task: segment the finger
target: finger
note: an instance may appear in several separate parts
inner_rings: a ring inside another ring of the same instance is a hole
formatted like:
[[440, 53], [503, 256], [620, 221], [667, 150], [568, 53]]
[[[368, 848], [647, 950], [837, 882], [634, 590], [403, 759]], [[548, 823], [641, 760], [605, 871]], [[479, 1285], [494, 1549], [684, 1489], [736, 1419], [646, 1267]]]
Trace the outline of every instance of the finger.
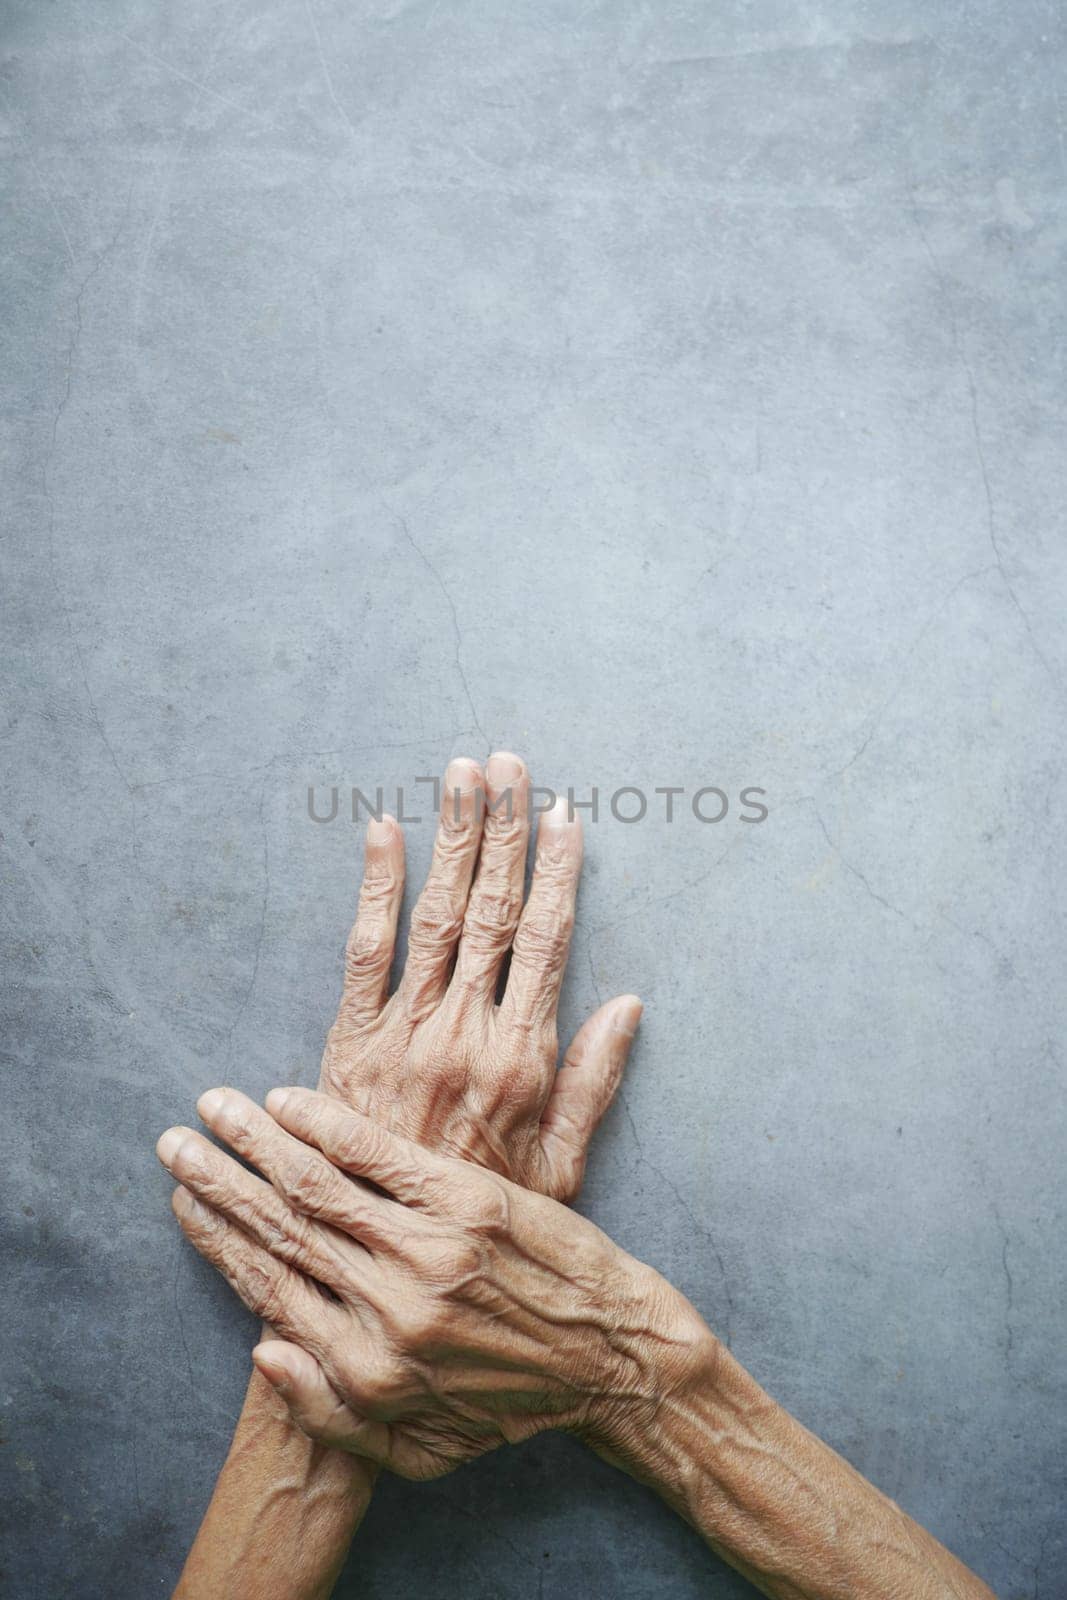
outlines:
[[573, 929], [576, 894], [582, 860], [582, 833], [580, 819], [569, 815], [568, 801], [561, 796], [540, 821], [531, 891], [516, 932], [507, 987], [501, 1009], [501, 1021], [526, 1029], [537, 1023], [554, 1022]]
[[491, 755], [486, 768], [487, 792], [486, 813], [477, 871], [466, 910], [453, 983], [490, 1006], [494, 998], [502, 961], [514, 938], [522, 906], [526, 856], [529, 831], [529, 774], [520, 758], [504, 751]]
[[215, 1089], [199, 1097], [198, 1113], [214, 1133], [260, 1170], [294, 1212], [334, 1226], [371, 1249], [395, 1249], [401, 1223], [388, 1201], [363, 1185], [351, 1183], [322, 1155], [282, 1130], [275, 1119], [247, 1097], [231, 1089]]
[[185, 1235], [202, 1256], [218, 1269], [248, 1308], [289, 1339], [298, 1341], [316, 1355], [325, 1355], [350, 1326], [349, 1314], [330, 1304], [321, 1291], [314, 1288], [309, 1281], [249, 1238], [241, 1229], [197, 1199], [188, 1189], [178, 1186], [172, 1197], [172, 1208]]
[[550, 1179], [549, 1193], [559, 1199], [572, 1200], [581, 1186], [590, 1139], [619, 1087], [633, 1038], [642, 1014], [642, 1003], [635, 995], [622, 995], [604, 1004], [582, 1025], [565, 1054], [541, 1120], [540, 1138]]
[[[266, 1100], [267, 1110], [286, 1129], [300, 1140], [316, 1146], [332, 1163], [350, 1173], [374, 1183], [406, 1207], [427, 1209], [447, 1187], [455, 1163], [436, 1155], [323, 1094], [300, 1088], [272, 1089]], [[407, 1227], [415, 1220], [410, 1211], [401, 1214]], [[381, 1196], [375, 1196], [383, 1206], [389, 1204]]]
[[276, 1258], [317, 1279], [339, 1293], [351, 1288], [359, 1272], [360, 1256], [369, 1261], [366, 1251], [352, 1239], [330, 1234], [290, 1209], [271, 1185], [251, 1173], [191, 1129], [178, 1127], [166, 1130], [155, 1147], [163, 1165], [193, 1195], [240, 1228]]
[[270, 1339], [260, 1344], [252, 1352], [253, 1363], [287, 1405], [292, 1419], [305, 1434], [321, 1443], [378, 1459], [381, 1453], [382, 1435], [389, 1436], [385, 1425], [370, 1421], [352, 1410], [331, 1385], [318, 1361], [307, 1351], [295, 1345]]
[[404, 881], [404, 846], [402, 830], [392, 816], [369, 819], [365, 838], [364, 869], [356, 918], [346, 943], [344, 984], [340, 1010], [342, 1019], [358, 1027], [377, 1016], [388, 995], [389, 977], [395, 950], [396, 934]]
[[398, 1001], [409, 1015], [418, 1020], [438, 1004], [446, 988], [452, 959], [459, 938], [481, 835], [484, 781], [479, 765], [466, 757], [451, 761], [444, 777], [438, 827], [429, 875], [411, 916], [406, 965], [397, 993]]

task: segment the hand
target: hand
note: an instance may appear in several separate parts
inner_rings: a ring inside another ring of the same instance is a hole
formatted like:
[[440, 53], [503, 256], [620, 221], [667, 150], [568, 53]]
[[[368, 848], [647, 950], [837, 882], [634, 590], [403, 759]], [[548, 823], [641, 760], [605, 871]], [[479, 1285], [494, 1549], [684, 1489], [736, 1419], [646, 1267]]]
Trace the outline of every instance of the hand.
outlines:
[[659, 1492], [720, 1553], [774, 1600], [829, 1600], [846, 1593], [886, 1600], [906, 1595], [992, 1600], [991, 1592], [941, 1545], [771, 1400], [722, 1347], [680, 1294], [571, 1211], [470, 1164], [434, 1155], [322, 1095], [293, 1088], [268, 1095], [269, 1114], [233, 1091], [213, 1090], [199, 1102], [204, 1121], [272, 1180], [268, 1184], [189, 1129], [172, 1129], [160, 1139], [159, 1156], [180, 1181], [173, 1203], [185, 1235], [219, 1268], [251, 1309], [269, 1318], [286, 1338], [260, 1345], [253, 1358], [310, 1435], [410, 1477], [431, 1478], [482, 1452], [551, 1427], [569, 1429]]
[[[632, 995], [607, 1002], [579, 1031], [556, 1074], [556, 1007], [568, 949], [581, 856], [581, 826], [559, 811], [541, 824], [531, 897], [522, 911], [530, 790], [528, 773], [517, 757], [497, 753], [483, 774], [476, 763], [461, 758], [448, 768], [431, 873], [413, 914], [407, 966], [396, 994], [387, 998], [404, 875], [403, 836], [392, 817], [369, 824], [359, 913], [348, 943], [341, 1005], [323, 1056], [320, 1088], [426, 1144], [473, 1157], [526, 1184], [571, 1199], [580, 1185], [589, 1138], [616, 1090], [642, 1007]], [[299, 1431], [278, 1391], [254, 1373], [235, 1438], [176, 1593], [196, 1600], [209, 1595], [319, 1597], [328, 1593], [371, 1490], [376, 1469], [367, 1459], [319, 1448]], [[495, 1004], [502, 965], [514, 938], [514, 957], [505, 997]], [[302, 1483], [304, 1494], [279, 1493], [279, 1484]]]
[[468, 1163], [432, 1154], [318, 1093], [290, 1088], [269, 1095], [269, 1114], [233, 1090], [212, 1090], [198, 1104], [206, 1125], [271, 1181], [265, 1182], [190, 1129], [172, 1128], [159, 1140], [159, 1157], [179, 1182], [173, 1206], [187, 1238], [223, 1273], [244, 1302], [284, 1336], [254, 1351], [257, 1367], [278, 1388], [305, 1432], [416, 1479], [437, 1476], [470, 1457], [552, 1427], [575, 1430], [618, 1456], [642, 1411], [652, 1412], [674, 1388], [690, 1381], [695, 1367], [714, 1369], [718, 1345], [696, 1312], [659, 1275], [626, 1255], [592, 1224], [561, 1206]]
[[[396, 993], [387, 995], [404, 880], [404, 836], [393, 817], [369, 822], [358, 916], [347, 943], [344, 994], [321, 1062], [320, 1089], [422, 1144], [479, 1162], [530, 1188], [570, 1201], [580, 1188], [590, 1137], [617, 1089], [641, 1011], [640, 1000], [626, 994], [605, 1003], [579, 1030], [557, 1075], [557, 1005], [569, 948], [582, 855], [581, 826], [562, 801], [540, 821], [531, 892], [523, 910], [523, 889], [529, 829], [530, 778], [519, 757], [499, 752], [490, 758], [485, 775], [473, 760], [456, 758], [445, 773], [437, 838], [428, 879], [412, 914], [406, 967]], [[514, 945], [504, 999], [497, 1005], [496, 993], [506, 953]]]

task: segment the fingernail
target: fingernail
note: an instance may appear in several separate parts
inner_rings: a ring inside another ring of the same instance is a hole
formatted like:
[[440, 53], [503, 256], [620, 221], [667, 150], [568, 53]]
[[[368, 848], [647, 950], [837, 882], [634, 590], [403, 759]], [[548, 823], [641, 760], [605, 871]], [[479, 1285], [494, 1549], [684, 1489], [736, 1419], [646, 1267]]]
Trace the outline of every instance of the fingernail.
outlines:
[[366, 842], [368, 846], [381, 846], [387, 844], [390, 840], [395, 826], [394, 819], [388, 814], [383, 813], [381, 819], [372, 816], [368, 822], [366, 833]]
[[486, 769], [486, 775], [490, 785], [495, 789], [504, 788], [520, 779], [524, 773], [524, 765], [520, 758], [510, 752], [496, 752], [490, 756]]
[[198, 1113], [205, 1122], [210, 1122], [218, 1113], [225, 1098], [225, 1090], [216, 1088], [206, 1092], [200, 1096], [197, 1102]]
[[282, 1111], [289, 1098], [289, 1090], [282, 1088], [276, 1088], [268, 1093], [265, 1103], [267, 1110], [276, 1115]]
[[163, 1165], [169, 1168], [182, 1144], [185, 1136], [184, 1131], [177, 1128], [171, 1128], [162, 1135], [157, 1142], [156, 1149], [157, 1156]]
[[612, 1020], [612, 1029], [615, 1033], [622, 1034], [631, 1038], [635, 1035], [643, 1013], [643, 1003], [636, 996], [630, 996], [625, 1003], [621, 1003]]
[[271, 1352], [264, 1352], [260, 1347], [256, 1347], [252, 1353], [253, 1361], [257, 1368], [272, 1385], [280, 1390], [286, 1389], [289, 1384], [289, 1374], [287, 1369], [281, 1361]]
[[445, 788], [451, 796], [457, 791], [463, 795], [468, 794], [480, 787], [481, 770], [477, 763], [470, 758], [460, 757], [452, 759], [446, 769], [444, 780]]
[[188, 1189], [180, 1186], [174, 1191], [172, 1198], [172, 1208], [177, 1215], [193, 1218], [207, 1215], [207, 1210]]
[[541, 821], [543, 827], [558, 829], [571, 825], [574, 820], [569, 814], [569, 804], [567, 798], [561, 795], [557, 797], [550, 809], [543, 814]]

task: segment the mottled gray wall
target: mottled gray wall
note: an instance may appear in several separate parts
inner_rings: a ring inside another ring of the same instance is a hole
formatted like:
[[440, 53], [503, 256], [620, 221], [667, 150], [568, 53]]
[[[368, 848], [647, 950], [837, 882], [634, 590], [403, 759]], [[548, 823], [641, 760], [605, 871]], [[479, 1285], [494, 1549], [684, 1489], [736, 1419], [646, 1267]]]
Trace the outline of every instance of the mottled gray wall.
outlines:
[[[624, 1099], [605, 1126], [582, 1203], [610, 1232], [682, 1284], [764, 1384], [1012, 1598], [1065, 1593], [1063, 1312], [1064, 614], [1065, 19], [1043, 0], [648, 3], [137, 0], [4, 2], [2, 17], [3, 237], [3, 908], [5, 964], [5, 1592], [25, 1600], [166, 1593], [199, 1517], [244, 1385], [251, 1324], [175, 1233], [152, 1142], [204, 1087], [227, 1079], [253, 1092], [315, 1071], [359, 874], [357, 831], [307, 820], [306, 785], [407, 783], [458, 753], [516, 746], [546, 784], [764, 786], [768, 821], [591, 826], [566, 1025], [608, 993], [635, 988], [649, 1004]], [[749, 1593], [651, 1496], [562, 1439], [544, 1438], [427, 1487], [390, 1482], [376, 1499], [340, 1593], [371, 1597], [687, 1597]], [[408, 830], [416, 877], [430, 851], [427, 821]]]

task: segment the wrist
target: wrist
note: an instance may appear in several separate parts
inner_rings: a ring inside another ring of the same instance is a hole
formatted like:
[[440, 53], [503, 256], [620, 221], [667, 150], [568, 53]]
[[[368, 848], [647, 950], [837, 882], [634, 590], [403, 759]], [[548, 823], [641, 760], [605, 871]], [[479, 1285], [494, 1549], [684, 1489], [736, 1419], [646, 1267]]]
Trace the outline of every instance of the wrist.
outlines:
[[253, 1371], [223, 1473], [240, 1483], [243, 1504], [256, 1523], [280, 1516], [297, 1523], [330, 1526], [332, 1539], [348, 1542], [370, 1499], [380, 1469], [373, 1462], [310, 1439], [293, 1420], [284, 1402], [260, 1372]]
[[709, 1330], [685, 1299], [652, 1273], [643, 1285], [648, 1330], [630, 1355], [637, 1377], [628, 1396], [619, 1389], [592, 1412], [584, 1437], [600, 1455], [656, 1490], [717, 1551], [762, 1591], [781, 1600], [827, 1600], [830, 1595], [857, 1594], [883, 1600], [906, 1593], [935, 1600], [994, 1600], [989, 1590], [934, 1539], [770, 1398]]
[[332, 1588], [354, 1532], [369, 1501], [378, 1469], [368, 1461], [313, 1442], [295, 1425], [283, 1403], [263, 1376], [254, 1370], [225, 1464], [175, 1592], [175, 1600], [212, 1600], [221, 1593], [234, 1600], [325, 1600]]
[[728, 1368], [742, 1372], [690, 1302], [653, 1269], [624, 1255], [612, 1283], [610, 1320], [606, 1332], [612, 1355], [604, 1381], [580, 1430], [587, 1443], [598, 1453], [637, 1476], [646, 1477], [654, 1466], [658, 1428], [673, 1408], [687, 1406], [689, 1395], [714, 1396]]

